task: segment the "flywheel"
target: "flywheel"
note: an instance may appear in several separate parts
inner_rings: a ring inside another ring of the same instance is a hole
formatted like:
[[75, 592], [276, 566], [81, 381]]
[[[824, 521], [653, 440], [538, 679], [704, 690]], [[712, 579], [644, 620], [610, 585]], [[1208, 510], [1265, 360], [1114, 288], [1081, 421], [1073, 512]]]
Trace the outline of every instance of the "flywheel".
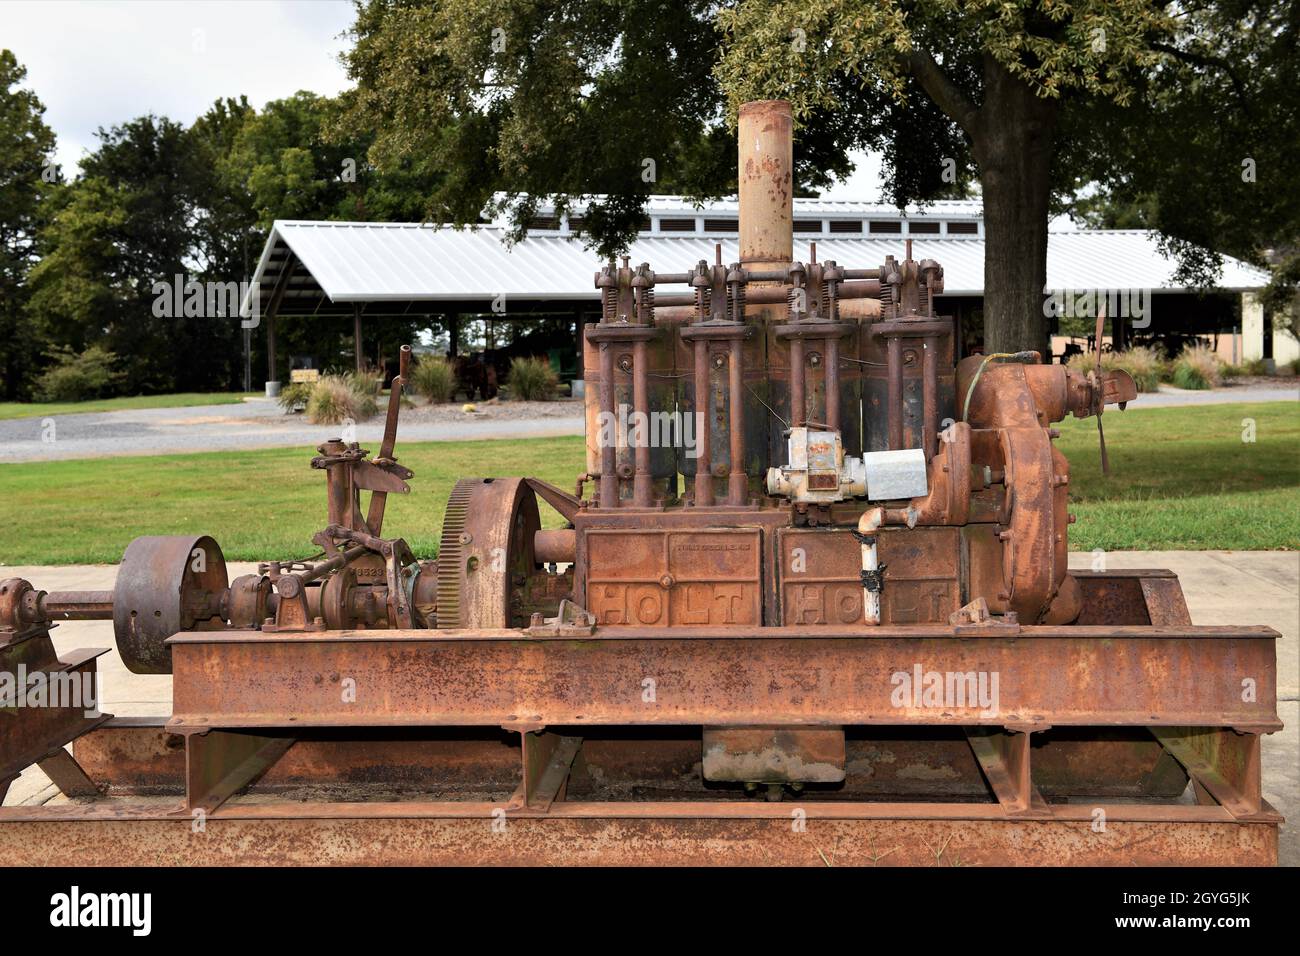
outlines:
[[524, 478], [465, 478], [457, 482], [450, 495], [445, 514], [437, 563], [437, 628], [498, 628], [527, 626], [528, 621], [522, 608], [523, 590], [528, 579], [539, 571], [534, 555], [534, 536], [541, 526], [536, 496]]

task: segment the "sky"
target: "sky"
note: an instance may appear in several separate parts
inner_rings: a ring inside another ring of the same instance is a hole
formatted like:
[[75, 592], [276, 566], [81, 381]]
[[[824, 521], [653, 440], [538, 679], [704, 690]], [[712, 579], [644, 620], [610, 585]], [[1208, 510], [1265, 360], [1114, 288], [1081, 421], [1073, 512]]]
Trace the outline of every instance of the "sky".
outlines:
[[[28, 70], [27, 84], [46, 105], [45, 120], [58, 136], [56, 159], [67, 177], [75, 174], [80, 157], [97, 145], [95, 131], [152, 112], [188, 125], [220, 97], [246, 95], [255, 108], [303, 89], [332, 96], [350, 85], [338, 55], [350, 45], [344, 34], [354, 20], [349, 0], [9, 0], [0, 3], [0, 47], [8, 47]], [[858, 167], [850, 179], [823, 194], [827, 198], [877, 201], [880, 197], [880, 164], [874, 156], [855, 155]]]
[[69, 176], [81, 156], [96, 145], [95, 131], [152, 111], [188, 125], [220, 97], [245, 95], [256, 108], [302, 89], [333, 96], [350, 84], [337, 56], [350, 44], [340, 36], [352, 23], [352, 5], [346, 0], [147, 0], [45, 0], [0, 2], [0, 46], [9, 48], [28, 70], [27, 84], [46, 105], [45, 120], [58, 135], [57, 160]]

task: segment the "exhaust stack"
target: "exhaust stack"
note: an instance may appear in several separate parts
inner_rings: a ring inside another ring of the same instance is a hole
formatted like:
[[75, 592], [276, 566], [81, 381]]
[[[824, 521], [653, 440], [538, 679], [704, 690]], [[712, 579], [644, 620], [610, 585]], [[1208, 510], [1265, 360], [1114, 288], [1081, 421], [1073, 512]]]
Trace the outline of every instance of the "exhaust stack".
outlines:
[[787, 267], [793, 259], [793, 129], [790, 103], [782, 100], [766, 100], [746, 103], [740, 107], [738, 118], [739, 239], [740, 265], [749, 270], [763, 270]]

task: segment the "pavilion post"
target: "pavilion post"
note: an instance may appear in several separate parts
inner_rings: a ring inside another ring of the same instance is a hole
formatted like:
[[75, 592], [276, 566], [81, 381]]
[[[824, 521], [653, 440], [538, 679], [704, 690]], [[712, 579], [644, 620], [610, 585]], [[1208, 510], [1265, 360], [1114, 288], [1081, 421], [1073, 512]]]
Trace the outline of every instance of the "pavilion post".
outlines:
[[574, 383], [572, 387], [572, 393], [574, 397], [580, 397], [584, 394], [585, 384], [584, 378], [585, 360], [584, 350], [585, 346], [584, 339], [585, 324], [582, 309], [575, 309], [574, 317], [575, 333], [575, 370]]
[[268, 368], [266, 386], [266, 393], [268, 397], [275, 397], [279, 390], [279, 382], [277, 378], [276, 343], [276, 317], [274, 311], [268, 311], [266, 316], [267, 352]]
[[279, 395], [280, 383], [277, 377], [276, 334], [276, 318], [292, 274], [297, 264], [297, 257], [291, 251], [287, 253], [281, 272], [274, 285], [264, 316], [266, 325], [267, 341], [268, 374], [265, 389], [266, 397], [275, 397]]
[[363, 371], [364, 362], [362, 344], [362, 333], [360, 305], [354, 302], [353, 307], [354, 329], [353, 328], [354, 345], [355, 367], [358, 373]]

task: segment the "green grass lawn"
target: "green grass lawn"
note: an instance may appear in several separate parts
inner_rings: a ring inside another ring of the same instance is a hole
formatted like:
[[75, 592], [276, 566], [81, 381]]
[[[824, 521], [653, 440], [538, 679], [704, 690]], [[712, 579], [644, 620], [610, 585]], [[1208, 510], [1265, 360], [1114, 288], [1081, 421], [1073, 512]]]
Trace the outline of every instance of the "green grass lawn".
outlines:
[[244, 393], [178, 393], [180, 394], [125, 397], [75, 402], [24, 403], [12, 402], [0, 402], [0, 420], [30, 417], [44, 417], [56, 415], [157, 408], [188, 407], [201, 405], [234, 404], [243, 401]]
[[[1063, 433], [1058, 444], [1071, 463], [1071, 509], [1079, 519], [1070, 529], [1071, 550], [1145, 550], [1149, 549], [1234, 550], [1300, 549], [1300, 405], [1289, 402], [1141, 409], [1139, 403], [1122, 412], [1112, 406], [1103, 416], [1112, 476], [1102, 478], [1095, 419], [1069, 419], [1056, 427]], [[1254, 421], [1254, 442], [1244, 442], [1245, 420]]]
[[[1289, 402], [1107, 412], [1105, 421], [1113, 475], [1101, 478], [1094, 420], [1067, 420], [1059, 443], [1072, 465], [1071, 492], [1078, 521], [1070, 530], [1072, 549], [1300, 549], [1300, 407]], [[231, 560], [301, 557], [311, 555], [310, 535], [325, 523], [324, 474], [309, 468], [312, 448], [10, 464], [0, 467], [0, 561], [6, 564], [116, 562], [129, 541], [140, 534], [210, 533]], [[387, 530], [403, 534], [421, 558], [434, 555], [447, 495], [458, 477], [531, 475], [570, 489], [583, 465], [583, 439], [570, 438], [400, 444], [397, 454], [416, 474], [410, 495], [389, 498]], [[1256, 441], [1244, 444], [1242, 420], [1254, 419]]]
[[[310, 536], [326, 524], [325, 472], [309, 468], [314, 448], [24, 463], [0, 466], [0, 562], [7, 564], [116, 563], [129, 541], [142, 534], [212, 534], [229, 560], [306, 557], [315, 553]], [[390, 495], [385, 517], [385, 530], [403, 535], [419, 557], [434, 556], [447, 498], [459, 477], [525, 475], [542, 478], [571, 491], [584, 462], [583, 439], [577, 436], [519, 441], [475, 441], [397, 444], [397, 455], [415, 474], [409, 495]]]

